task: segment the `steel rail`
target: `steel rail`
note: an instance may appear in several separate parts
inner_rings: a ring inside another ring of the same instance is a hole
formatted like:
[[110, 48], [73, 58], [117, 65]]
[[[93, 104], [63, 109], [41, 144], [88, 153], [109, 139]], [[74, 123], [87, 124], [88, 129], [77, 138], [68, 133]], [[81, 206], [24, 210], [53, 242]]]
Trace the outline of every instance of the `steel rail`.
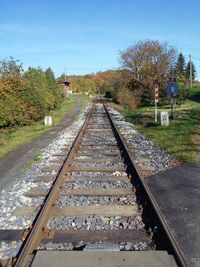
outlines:
[[143, 178], [140, 173], [133, 158], [130, 153], [127, 145], [123, 140], [123, 138], [120, 132], [106, 106], [104, 101], [102, 99], [102, 102], [115, 132], [120, 141], [122, 148], [125, 153], [130, 165], [130, 167], [134, 173], [134, 179], [137, 177], [146, 194], [147, 195], [151, 205], [153, 208], [165, 233], [169, 241], [174, 253], [174, 256], [177, 262], [180, 267], [189, 267], [180, 248], [171, 232], [169, 227], [166, 222], [158, 205], [153, 195], [150, 190], [149, 186], [148, 186]]
[[[30, 257], [37, 248], [44, 236], [44, 233], [46, 229], [46, 225], [50, 215], [51, 209], [54, 205], [57, 198], [61, 190], [64, 183], [64, 179], [63, 178], [66, 172], [70, 170], [72, 160], [80, 144], [81, 140], [86, 128], [91, 114], [93, 109], [93, 106], [88, 114], [86, 119], [84, 123], [76, 137], [67, 156], [56, 177], [52, 187], [49, 192], [45, 200], [44, 204], [37, 215], [32, 228], [29, 233], [20, 251], [14, 264], [15, 267], [25, 267]], [[170, 243], [174, 253], [174, 256], [179, 266], [184, 267], [189, 267], [186, 262], [182, 253], [167, 224], [164, 219], [159, 207], [148, 186], [145, 181], [141, 176], [139, 171], [120, 132], [107, 108], [104, 102], [103, 103], [104, 108], [109, 119], [114, 132], [118, 140], [123, 152], [126, 156], [127, 161], [128, 165], [131, 169], [134, 174], [134, 179], [138, 177], [138, 180], [145, 192], [148, 198], [150, 203], [153, 208], [164, 231]]]
[[37, 215], [32, 228], [29, 233], [22, 246], [22, 247], [17, 256], [13, 266], [16, 267], [22, 267], [26, 266], [27, 262], [28, 262], [30, 257], [37, 248], [43, 238], [43, 234], [46, 229], [46, 225], [49, 218], [50, 212], [51, 214], [51, 209], [54, 205], [63, 184], [65, 183], [63, 178], [66, 172], [70, 168], [72, 160], [80, 143], [88, 122], [93, 109], [94, 105], [93, 105], [88, 113], [84, 123], [77, 135], [66, 158], [63, 163], [63, 164], [60, 168], [58, 173], [48, 194], [43, 205]]

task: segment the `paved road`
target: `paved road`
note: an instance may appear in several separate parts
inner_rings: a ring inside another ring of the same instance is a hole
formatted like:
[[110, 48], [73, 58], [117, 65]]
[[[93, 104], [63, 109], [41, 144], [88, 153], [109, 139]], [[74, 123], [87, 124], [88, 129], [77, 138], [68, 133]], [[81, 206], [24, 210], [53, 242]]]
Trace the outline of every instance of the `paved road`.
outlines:
[[1, 190], [19, 176], [22, 172], [22, 171], [34, 157], [41, 149], [45, 147], [56, 137], [59, 132], [68, 126], [72, 124], [75, 119], [80, 112], [82, 108], [82, 102], [83, 101], [79, 100], [69, 113], [63, 118], [57, 126], [35, 138], [31, 142], [22, 145], [15, 150], [9, 153], [0, 160], [0, 190]]
[[169, 170], [153, 175], [146, 180], [160, 208], [180, 247], [190, 267], [200, 267], [200, 194], [200, 163], [195, 164], [184, 164], [171, 170]]

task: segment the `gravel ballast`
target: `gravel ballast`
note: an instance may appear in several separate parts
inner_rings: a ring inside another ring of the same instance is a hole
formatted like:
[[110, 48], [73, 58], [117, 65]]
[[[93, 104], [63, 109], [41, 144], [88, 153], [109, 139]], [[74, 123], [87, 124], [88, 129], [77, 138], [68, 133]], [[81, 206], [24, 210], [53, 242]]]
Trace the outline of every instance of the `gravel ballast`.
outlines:
[[[41, 155], [36, 163], [20, 177], [16, 177], [16, 181], [2, 191], [0, 197], [0, 204], [2, 208], [0, 211], [0, 229], [24, 229], [30, 227], [35, 217], [35, 213], [28, 216], [22, 216], [18, 217], [13, 215], [13, 211], [19, 207], [24, 207], [39, 206], [43, 203], [44, 197], [37, 197], [31, 198], [23, 196], [26, 192], [34, 188], [47, 189], [51, 187], [52, 182], [46, 182], [42, 181], [43, 177], [48, 175], [42, 171], [47, 167], [51, 167], [47, 174], [53, 176], [60, 167], [60, 164], [50, 162], [59, 158], [55, 155], [64, 153], [67, 155], [74, 140], [83, 123], [89, 108], [88, 106], [83, 114], [71, 126], [60, 132], [56, 139], [42, 151]], [[110, 108], [109, 110], [113, 117], [139, 168], [144, 177], [177, 166], [179, 161], [173, 156], [155, 147], [152, 141], [146, 139], [143, 135], [138, 132], [132, 124], [124, 121], [122, 115], [118, 112]], [[145, 227], [140, 214], [134, 217], [104, 216], [70, 217], [56, 218], [49, 221], [49, 227], [61, 230], [87, 230], [130, 229], [143, 230]], [[75, 167], [102, 167], [124, 167], [124, 171], [107, 172], [95, 172], [79, 171], [70, 173], [69, 177], [76, 179], [85, 177], [98, 178], [105, 176], [110, 177], [116, 177], [116, 182], [75, 182], [66, 184], [64, 189], [105, 189], [120, 188], [125, 189], [132, 188], [132, 183], [117, 181], [117, 177], [127, 177], [126, 166], [117, 158], [116, 162], [96, 163], [90, 163], [76, 162]], [[133, 189], [133, 196], [109, 197], [90, 197], [62, 196], [60, 195], [56, 203], [57, 207], [60, 208], [67, 205], [72, 206], [97, 205], [131, 205], [136, 203], [136, 197]], [[18, 251], [21, 243], [14, 241], [12, 243], [0, 242], [0, 258], [15, 256]], [[100, 139], [95, 132], [83, 140], [88, 143], [92, 141], [100, 142], [100, 148], [105, 140], [106, 144], [115, 145], [118, 143], [113, 138], [108, 142], [107, 138], [108, 134], [104, 133]], [[121, 244], [123, 250], [134, 250], [147, 248], [148, 244], [129, 242]], [[95, 158], [92, 156], [86, 156], [78, 154], [77, 159]], [[57, 244], [57, 247], [70, 248], [74, 247], [70, 244], [65, 244], [61, 245]], [[94, 118], [95, 123], [103, 123], [103, 118]], [[104, 158], [100, 151], [97, 158]], [[102, 107], [101, 103], [97, 108], [100, 112]], [[50, 246], [50, 241], [47, 246], [50, 250], [54, 245]], [[41, 181], [33, 182], [40, 177]], [[109, 128], [105, 123], [105, 129]], [[149, 171], [144, 173], [145, 168]], [[92, 151], [92, 146], [88, 146]], [[96, 153], [91, 151], [91, 155]], [[63, 149], [67, 144], [67, 148]]]

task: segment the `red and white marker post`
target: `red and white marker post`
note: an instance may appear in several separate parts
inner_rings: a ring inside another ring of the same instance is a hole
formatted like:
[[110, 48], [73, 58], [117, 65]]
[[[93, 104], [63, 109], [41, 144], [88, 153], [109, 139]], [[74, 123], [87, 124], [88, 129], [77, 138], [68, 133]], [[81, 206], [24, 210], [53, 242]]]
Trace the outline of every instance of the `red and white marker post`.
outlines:
[[155, 122], [157, 122], [157, 117], [158, 113], [157, 110], [157, 106], [159, 94], [159, 86], [156, 84], [154, 88], [155, 89], [154, 93], [155, 92], [154, 96], [155, 108]]

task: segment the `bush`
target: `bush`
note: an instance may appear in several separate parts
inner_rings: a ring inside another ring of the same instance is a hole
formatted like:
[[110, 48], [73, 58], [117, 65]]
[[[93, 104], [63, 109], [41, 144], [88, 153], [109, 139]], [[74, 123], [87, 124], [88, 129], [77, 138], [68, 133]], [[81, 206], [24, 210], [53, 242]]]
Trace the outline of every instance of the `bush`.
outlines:
[[139, 103], [139, 99], [138, 98], [134, 93], [129, 90], [125, 88], [124, 90], [120, 90], [117, 94], [117, 99], [119, 102], [121, 104], [125, 106], [127, 105], [129, 107], [133, 109], [137, 108]]
[[112, 95], [111, 91], [106, 91], [105, 93], [105, 97], [108, 98], [112, 98]]
[[21, 64], [19, 65], [12, 57], [10, 61], [6, 61], [0, 62], [0, 127], [11, 127], [27, 125], [34, 121], [39, 119], [43, 117], [49, 110], [57, 108], [62, 102], [64, 97], [63, 90], [59, 88], [57, 84], [53, 73], [50, 68], [46, 70], [46, 72], [39, 68], [29, 68], [24, 74]]

